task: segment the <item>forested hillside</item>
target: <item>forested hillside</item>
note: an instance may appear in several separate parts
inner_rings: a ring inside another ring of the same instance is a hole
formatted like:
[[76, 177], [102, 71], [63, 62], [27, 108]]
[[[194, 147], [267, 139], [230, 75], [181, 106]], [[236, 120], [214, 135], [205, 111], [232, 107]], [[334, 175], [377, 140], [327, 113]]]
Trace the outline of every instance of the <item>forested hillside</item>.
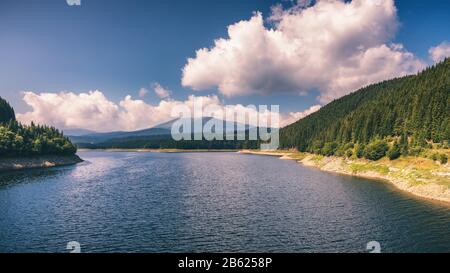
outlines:
[[8, 103], [8, 102], [0, 97], [0, 124], [9, 122], [11, 120], [15, 119], [15, 114], [13, 109]]
[[[317, 112], [281, 130], [280, 141], [281, 148], [296, 148], [303, 151], [332, 155], [337, 153], [341, 155], [354, 146], [359, 145], [360, 153], [364, 153], [364, 146], [368, 144], [378, 144], [386, 146], [389, 142], [395, 144], [395, 148], [403, 154], [407, 154], [412, 149], [418, 149], [436, 144], [440, 147], [446, 147], [450, 138], [450, 58], [441, 63], [428, 68], [419, 74], [391, 80], [369, 86], [332, 102]], [[380, 147], [381, 150], [386, 150], [390, 147]]]
[[59, 155], [72, 155], [76, 153], [76, 147], [72, 144], [68, 138], [64, 136], [62, 132], [53, 127], [43, 126], [32, 124], [28, 126], [23, 125], [16, 121], [13, 108], [5, 101], [0, 97], [0, 156], [19, 156], [42, 155], [52, 154]]

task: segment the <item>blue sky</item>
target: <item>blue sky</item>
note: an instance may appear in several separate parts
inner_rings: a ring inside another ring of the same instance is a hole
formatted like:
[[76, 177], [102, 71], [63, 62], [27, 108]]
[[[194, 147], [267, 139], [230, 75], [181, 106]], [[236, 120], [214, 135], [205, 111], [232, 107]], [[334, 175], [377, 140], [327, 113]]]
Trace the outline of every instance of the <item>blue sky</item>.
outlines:
[[[138, 91], [142, 86], [151, 90], [151, 83], [157, 82], [171, 91], [171, 98], [184, 101], [190, 94], [201, 95], [217, 94], [226, 104], [280, 104], [283, 112], [302, 111], [318, 103], [316, 98], [319, 92], [312, 87], [303, 97], [293, 93], [250, 94], [239, 96], [225, 96], [213, 86], [196, 93], [188, 86], [181, 86], [182, 70], [189, 57], [194, 58], [197, 49], [214, 46], [214, 40], [221, 37], [227, 38], [227, 27], [241, 20], [250, 20], [254, 11], [261, 11], [264, 18], [270, 16], [270, 9], [280, 1], [252, 0], [238, 0], [216, 1], [200, 0], [186, 1], [82, 0], [82, 6], [68, 6], [65, 0], [42, 0], [38, 1], [0, 0], [0, 95], [12, 103], [18, 113], [31, 110], [22, 99], [20, 91], [47, 92], [71, 91], [76, 93], [99, 89], [112, 101], [117, 103], [127, 95], [138, 98]], [[429, 48], [450, 40], [450, 2], [439, 0], [426, 1], [418, 0], [399, 0], [395, 1], [399, 25], [395, 35], [389, 42], [401, 43], [408, 52], [425, 61], [429, 60], [428, 53]], [[142, 99], [149, 103], [157, 104], [160, 100], [152, 91]], [[281, 1], [285, 9], [292, 4], [287, 1]]]
[[[23, 106], [17, 92], [24, 90], [49, 91], [59, 91], [64, 90], [83, 91], [99, 89], [105, 92], [113, 99], [119, 101], [125, 94], [136, 93], [143, 86], [147, 86], [156, 81], [171, 89], [176, 97], [185, 98], [190, 92], [180, 86], [181, 70], [187, 58], [194, 55], [196, 49], [211, 45], [213, 40], [226, 34], [226, 26], [239, 20], [249, 18], [254, 10], [268, 11], [273, 2], [257, 0], [211, 1], [206, 0], [184, 1], [116, 1], [84, 0], [80, 7], [69, 6], [62, 0], [23, 1], [19, 0], [2, 1], [0, 3], [0, 58], [3, 62], [0, 66], [0, 93], [20, 110]], [[150, 96], [146, 99], [157, 99]]]

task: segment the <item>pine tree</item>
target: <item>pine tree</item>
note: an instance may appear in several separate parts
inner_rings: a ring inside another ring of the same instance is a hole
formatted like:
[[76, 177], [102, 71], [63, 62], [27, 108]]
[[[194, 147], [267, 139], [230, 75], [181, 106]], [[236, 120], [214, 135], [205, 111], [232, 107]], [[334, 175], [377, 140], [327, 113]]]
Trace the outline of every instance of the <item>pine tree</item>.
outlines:
[[12, 120], [15, 120], [15, 114], [13, 109], [5, 100], [0, 97], [0, 124], [6, 124]]
[[442, 143], [450, 141], [450, 57], [442, 62], [427, 69], [418, 74], [386, 81], [368, 86], [330, 103], [317, 112], [290, 125], [280, 130], [280, 146], [285, 149], [296, 148], [301, 151], [319, 153], [317, 142], [326, 143], [336, 142], [339, 146], [349, 141], [356, 143], [367, 144], [377, 138], [396, 137], [402, 138], [399, 144], [402, 155], [408, 155], [410, 150], [408, 141], [410, 137], [412, 147], [427, 147], [427, 142]]

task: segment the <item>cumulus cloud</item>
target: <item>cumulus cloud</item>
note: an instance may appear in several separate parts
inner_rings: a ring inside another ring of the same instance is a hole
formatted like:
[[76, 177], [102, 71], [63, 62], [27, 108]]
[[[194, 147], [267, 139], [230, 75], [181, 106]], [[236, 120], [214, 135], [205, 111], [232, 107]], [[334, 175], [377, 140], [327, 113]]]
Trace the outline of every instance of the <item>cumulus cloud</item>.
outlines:
[[432, 47], [429, 51], [430, 56], [433, 61], [433, 62], [437, 63], [444, 60], [445, 58], [450, 57], [450, 43], [448, 42], [444, 42], [439, 45], [435, 47]]
[[203, 99], [204, 104], [219, 103], [217, 96], [206, 96], [200, 97], [190, 96], [186, 101], [164, 100], [160, 101], [157, 105], [148, 104], [142, 100], [134, 99], [129, 95], [122, 99], [118, 104], [110, 100], [100, 91], [96, 90], [78, 94], [71, 92], [49, 93], [37, 93], [29, 91], [23, 93], [23, 101], [32, 108], [32, 111], [22, 114], [17, 115], [20, 121], [26, 123], [33, 121], [37, 123], [54, 125], [60, 128], [81, 128], [99, 131], [126, 130], [133, 130], [146, 128], [171, 119], [171, 111], [175, 106], [184, 105], [191, 107], [196, 99]]
[[[225, 111], [228, 109], [237, 113], [244, 112], [253, 115], [259, 113], [253, 107], [240, 105], [224, 105], [222, 101], [216, 96], [197, 96], [191, 95], [185, 101], [169, 99], [162, 100], [157, 104], [153, 105], [145, 102], [139, 99], [134, 99], [128, 95], [118, 103], [111, 101], [100, 91], [96, 90], [78, 94], [71, 92], [47, 93], [36, 93], [31, 91], [23, 92], [23, 101], [30, 106], [32, 110], [22, 114], [17, 114], [18, 121], [28, 124], [34, 121], [35, 123], [52, 125], [62, 129], [80, 128], [103, 132], [108, 131], [124, 130], [129, 131], [152, 127], [160, 123], [173, 119], [172, 112], [177, 107], [181, 108], [186, 107], [193, 109], [195, 103], [201, 102], [204, 108], [215, 109], [221, 109]], [[280, 115], [280, 124], [286, 124], [285, 119], [293, 120], [291, 115]], [[267, 116], [271, 114], [271, 109], [259, 112]]]
[[156, 95], [160, 98], [165, 98], [169, 97], [171, 92], [167, 89], [161, 86], [159, 83], [156, 82], [152, 84], [152, 86]]
[[293, 123], [310, 115], [313, 113], [314, 113], [321, 109], [321, 105], [315, 105], [301, 112], [291, 112], [282, 119], [282, 122], [281, 127], [283, 127]]
[[194, 58], [189, 58], [183, 69], [182, 85], [197, 90], [216, 88], [226, 96], [232, 96], [256, 94], [269, 94], [277, 92], [290, 92], [302, 94], [314, 89], [320, 91], [319, 102], [325, 103], [368, 84], [395, 77], [414, 73], [424, 68], [425, 64], [408, 51], [400, 44], [392, 44], [388, 42], [394, 37], [398, 25], [394, 0], [355, 0], [348, 2], [337, 0], [319, 0], [313, 6], [311, 1], [300, 1], [288, 10], [276, 5], [267, 20], [271, 23], [271, 28], [266, 27], [262, 13], [256, 13], [248, 20], [244, 20], [228, 26], [228, 38], [215, 39], [213, 47], [198, 49]]
[[146, 88], [142, 87], [138, 92], [139, 97], [141, 97], [141, 98], [147, 95], [149, 91]]

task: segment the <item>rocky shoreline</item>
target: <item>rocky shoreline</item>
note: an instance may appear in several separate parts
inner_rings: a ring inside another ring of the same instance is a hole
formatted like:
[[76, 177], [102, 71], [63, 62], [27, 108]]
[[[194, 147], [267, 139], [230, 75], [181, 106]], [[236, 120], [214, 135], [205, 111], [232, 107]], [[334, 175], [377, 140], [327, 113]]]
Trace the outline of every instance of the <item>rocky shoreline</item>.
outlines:
[[317, 168], [324, 171], [372, 179], [383, 180], [389, 182], [399, 189], [419, 197], [442, 202], [450, 204], [450, 168], [449, 164], [442, 165], [431, 160], [427, 159], [410, 157], [392, 161], [385, 159], [375, 162], [359, 159], [348, 159], [337, 157], [326, 157], [290, 151], [259, 151], [245, 150], [239, 152], [245, 154], [250, 154], [276, 156], [282, 159], [294, 160], [305, 166]]
[[52, 167], [61, 166], [71, 165], [79, 163], [84, 161], [77, 155], [66, 156], [52, 155], [44, 155], [46, 156], [24, 157], [0, 158], [0, 172], [39, 168], [48, 168]]

